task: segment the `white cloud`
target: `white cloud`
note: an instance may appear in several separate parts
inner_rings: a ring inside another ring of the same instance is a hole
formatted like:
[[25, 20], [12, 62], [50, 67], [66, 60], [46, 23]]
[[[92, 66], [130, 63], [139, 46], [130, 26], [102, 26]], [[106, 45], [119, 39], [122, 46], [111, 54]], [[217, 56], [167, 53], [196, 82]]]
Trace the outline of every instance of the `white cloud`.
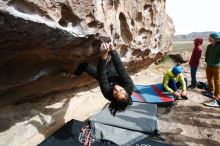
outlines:
[[167, 0], [166, 3], [166, 10], [169, 16], [173, 19], [176, 31], [175, 35], [176, 34], [187, 34], [193, 32], [214, 31], [220, 31], [220, 14], [219, 12], [220, 0]]

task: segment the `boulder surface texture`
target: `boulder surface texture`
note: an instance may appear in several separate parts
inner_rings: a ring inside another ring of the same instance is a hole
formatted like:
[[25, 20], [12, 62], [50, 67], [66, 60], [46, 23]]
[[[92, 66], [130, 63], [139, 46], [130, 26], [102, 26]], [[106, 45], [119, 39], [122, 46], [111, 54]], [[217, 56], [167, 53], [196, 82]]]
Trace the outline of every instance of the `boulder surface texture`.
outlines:
[[[104, 40], [111, 39], [112, 43], [117, 50], [128, 72], [133, 73], [147, 67], [158, 60], [171, 49], [172, 41], [174, 34], [174, 26], [172, 20], [166, 13], [166, 0], [37, 0], [0, 0], [0, 82], [0, 107], [16, 105], [21, 102], [43, 97], [46, 98], [50, 95], [55, 95], [71, 89], [78, 89], [94, 83], [96, 81], [86, 74], [73, 78], [64, 77], [60, 75], [61, 71], [66, 70], [72, 74], [77, 66], [84, 61], [96, 65], [100, 55], [99, 47]], [[4, 118], [2, 121], [7, 122], [7, 113], [1, 112], [0, 118]], [[6, 145], [10, 145], [11, 141], [4, 137]], [[0, 125], [0, 132], [9, 129], [10, 125], [2, 131]], [[25, 121], [24, 119], [18, 121]], [[20, 112], [15, 110], [14, 112]]]

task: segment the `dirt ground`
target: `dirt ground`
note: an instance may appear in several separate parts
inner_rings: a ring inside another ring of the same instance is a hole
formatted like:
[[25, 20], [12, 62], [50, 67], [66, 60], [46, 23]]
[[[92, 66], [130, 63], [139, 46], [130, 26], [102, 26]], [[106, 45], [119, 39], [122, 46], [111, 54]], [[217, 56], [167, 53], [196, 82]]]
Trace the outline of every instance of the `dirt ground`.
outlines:
[[[220, 146], [220, 108], [207, 107], [202, 104], [205, 101], [210, 100], [209, 98], [204, 96], [200, 94], [201, 90], [197, 88], [195, 89], [187, 89], [187, 91], [189, 98], [188, 100], [179, 100], [176, 106], [169, 108], [159, 108], [158, 110], [159, 126], [162, 136], [164, 136], [166, 140], [165, 143], [181, 146]], [[155, 66], [151, 66], [151, 67], [137, 74], [133, 77], [135, 84], [140, 84], [144, 83], [146, 84], [157, 83], [162, 81], [163, 74], [168, 68], [172, 66], [172, 62], [159, 65]], [[197, 77], [199, 82], [200, 81], [206, 82], [205, 71], [205, 67], [204, 56], [202, 59], [202, 63], [198, 71]], [[185, 72], [184, 74], [188, 79], [190, 84], [191, 79], [190, 76], [190, 70], [187, 62], [186, 64], [182, 64]]]
[[[207, 97], [201, 95], [201, 89], [196, 88], [194, 89], [187, 89], [187, 93], [190, 99], [186, 100], [178, 100], [177, 105], [171, 108], [163, 108], [159, 107], [158, 112], [159, 126], [161, 134], [165, 139], [165, 143], [173, 145], [184, 146], [220, 146], [220, 108], [207, 107], [202, 104], [204, 101], [211, 100]], [[135, 84], [139, 84], [141, 85], [161, 83], [164, 73], [175, 64], [171, 61], [167, 61], [169, 62], [162, 63], [158, 65], [153, 65], [149, 67], [149, 68], [131, 76]], [[204, 57], [203, 55], [201, 65], [198, 70], [197, 77], [198, 81], [206, 82], [205, 69], [206, 65], [204, 61]], [[188, 79], [190, 84], [191, 79], [190, 76], [190, 70], [187, 62], [181, 66], [184, 68], [184, 76]], [[181, 55], [185, 58], [189, 58], [190, 53], [185, 52]], [[92, 90], [97, 90], [96, 95], [99, 91], [97, 87]], [[82, 113], [80, 113], [80, 117], [82, 118]]]

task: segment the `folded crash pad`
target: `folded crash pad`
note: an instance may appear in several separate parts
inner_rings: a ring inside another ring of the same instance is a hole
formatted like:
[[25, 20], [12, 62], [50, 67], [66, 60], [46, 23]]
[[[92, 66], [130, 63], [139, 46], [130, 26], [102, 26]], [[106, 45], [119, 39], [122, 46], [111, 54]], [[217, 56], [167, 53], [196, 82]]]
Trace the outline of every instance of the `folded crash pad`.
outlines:
[[139, 132], [133, 131], [118, 127], [112, 126], [107, 125], [96, 122], [91, 122], [92, 126], [92, 129], [94, 129], [93, 136], [97, 140], [105, 140], [110, 141], [118, 145], [133, 145], [133, 144], [142, 140], [148, 137], [149, 137], [149, 135]]
[[159, 130], [158, 131], [157, 115], [156, 117], [157, 111], [157, 105], [153, 104], [145, 103], [133, 102], [133, 104], [128, 107], [124, 112], [119, 112], [113, 117], [110, 113], [108, 108], [106, 108], [89, 119], [91, 121], [92, 129], [94, 129], [95, 133], [93, 133], [95, 138], [100, 139], [104, 139], [113, 142], [118, 145], [132, 145], [139, 141], [148, 137], [151, 136], [157, 135]]
[[157, 115], [157, 105], [154, 104], [142, 103], [135, 102], [130, 106], [123, 112], [119, 112], [113, 117], [110, 113], [108, 108], [107, 108], [100, 112], [95, 115], [89, 119], [91, 122], [95, 122], [103, 124], [117, 127], [135, 131], [144, 133], [149, 134], [153, 134], [158, 131], [157, 118], [156, 113]]
[[173, 95], [166, 91], [165, 90], [162, 85], [163, 84], [154, 84], [152, 85], [135, 85], [135, 90], [132, 94], [131, 99], [132, 97], [132, 101], [137, 102], [143, 102], [155, 104], [167, 103], [171, 103], [174, 102], [174, 98]]

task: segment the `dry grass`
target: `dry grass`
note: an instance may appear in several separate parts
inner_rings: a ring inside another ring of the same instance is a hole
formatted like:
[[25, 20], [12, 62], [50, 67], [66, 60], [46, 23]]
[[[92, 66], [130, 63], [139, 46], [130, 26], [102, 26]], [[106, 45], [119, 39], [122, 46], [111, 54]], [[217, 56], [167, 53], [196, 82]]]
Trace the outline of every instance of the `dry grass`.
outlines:
[[[175, 41], [174, 43], [173, 41], [172, 52], [175, 53], [182, 52], [184, 51], [191, 52], [194, 47], [193, 41]], [[208, 44], [207, 40], [206, 42], [205, 40], [202, 46], [204, 50], [203, 53], [204, 54]]]
[[164, 56], [159, 64], [155, 66], [155, 70], [157, 71], [161, 71], [170, 69], [171, 68], [176, 64], [172, 59], [167, 56]]
[[181, 42], [173, 42], [172, 51], [173, 52], [179, 52], [180, 50], [183, 51], [191, 51], [193, 47], [194, 47], [193, 42], [189, 41], [185, 41]]

